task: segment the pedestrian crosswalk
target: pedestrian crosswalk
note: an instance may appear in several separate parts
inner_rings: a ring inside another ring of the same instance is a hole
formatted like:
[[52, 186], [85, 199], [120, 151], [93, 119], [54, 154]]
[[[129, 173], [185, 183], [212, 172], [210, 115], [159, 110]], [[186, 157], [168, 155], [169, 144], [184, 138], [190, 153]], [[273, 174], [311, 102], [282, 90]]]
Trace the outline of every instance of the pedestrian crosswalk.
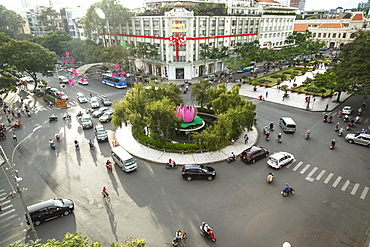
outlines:
[[307, 174], [306, 179], [307, 180], [312, 182], [316, 180], [317, 181], [322, 181], [325, 185], [330, 185], [334, 188], [340, 188], [341, 191], [345, 192], [349, 192], [350, 195], [355, 196], [359, 196], [360, 199], [365, 200], [370, 187], [359, 185], [361, 184], [351, 181], [333, 173], [329, 172], [325, 170], [320, 170], [317, 166], [313, 167], [309, 164], [304, 164], [301, 160], [297, 163], [294, 161], [286, 166], [287, 170], [291, 168], [292, 171], [297, 172], [302, 175]]

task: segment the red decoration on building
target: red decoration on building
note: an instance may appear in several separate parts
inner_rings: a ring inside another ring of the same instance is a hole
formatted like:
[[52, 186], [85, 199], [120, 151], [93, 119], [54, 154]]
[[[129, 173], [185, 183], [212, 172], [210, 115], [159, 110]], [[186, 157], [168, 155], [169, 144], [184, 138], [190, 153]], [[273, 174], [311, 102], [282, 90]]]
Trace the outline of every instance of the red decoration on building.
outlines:
[[[176, 34], [169, 37], [169, 39], [172, 43], [171, 42], [170, 46], [175, 46], [176, 48], [176, 59], [179, 59], [179, 46], [186, 46], [185, 41], [186, 43], [186, 35], [183, 34], [179, 35], [177, 31]], [[179, 21], [177, 20], [175, 22], [177, 25]], [[175, 28], [178, 29], [178, 27]]]

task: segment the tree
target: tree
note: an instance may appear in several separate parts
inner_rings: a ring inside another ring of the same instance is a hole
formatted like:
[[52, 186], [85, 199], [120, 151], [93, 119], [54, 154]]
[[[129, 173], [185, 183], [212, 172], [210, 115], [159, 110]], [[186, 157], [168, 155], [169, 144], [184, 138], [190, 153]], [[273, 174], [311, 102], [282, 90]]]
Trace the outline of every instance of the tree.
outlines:
[[[55, 239], [49, 239], [46, 244], [41, 243], [41, 240], [39, 239], [35, 241], [31, 240], [27, 243], [22, 243], [18, 242], [9, 246], [10, 247], [47, 247], [68, 246], [91, 247], [102, 247], [101, 243], [96, 242], [92, 243], [88, 243], [90, 240], [86, 237], [82, 237], [80, 233], [66, 233], [63, 240], [59, 241]], [[145, 239], [137, 238], [131, 236], [126, 239], [125, 243], [116, 243], [118, 244], [113, 243], [109, 246], [114, 247], [144, 247], [146, 243]]]
[[206, 80], [201, 80], [201, 82], [199, 83], [194, 84], [192, 87], [191, 93], [191, 97], [194, 101], [195, 99], [199, 105], [203, 108], [209, 101], [209, 97], [208, 90], [209, 89], [211, 84]]
[[50, 7], [45, 8], [47, 9], [42, 9], [41, 12], [41, 14], [37, 15], [36, 18], [43, 26], [45, 26], [44, 30], [47, 31], [52, 31], [54, 32], [58, 30], [58, 25], [61, 20], [61, 18], [60, 14]]
[[54, 64], [56, 61], [55, 57], [55, 53], [50, 51], [43, 47], [37, 44], [27, 41], [11, 41], [4, 44], [0, 46], [0, 59], [2, 62], [14, 67], [17, 70], [21, 72], [25, 72], [31, 76], [35, 82], [35, 90], [37, 86], [37, 73], [40, 73], [44, 76], [52, 76], [53, 72], [48, 72], [54, 70]]
[[22, 26], [25, 22], [20, 15], [15, 12], [11, 10], [6, 9], [3, 5], [0, 5], [0, 28], [9, 31], [9, 36], [13, 37], [18, 34], [21, 33]]
[[72, 38], [68, 33], [60, 31], [56, 31], [58, 32], [53, 32], [46, 34], [43, 38], [41, 45], [51, 51], [54, 51], [57, 55], [62, 56], [67, 52], [66, 48], [67, 44]]
[[156, 76], [155, 58], [156, 60], [159, 55], [159, 53], [158, 48], [156, 44], [150, 44], [148, 45], [147, 56], [151, 58], [152, 58], [153, 63], [152, 66], [152, 74]]
[[202, 44], [200, 45], [200, 49], [199, 53], [200, 57], [204, 59], [205, 61], [205, 74], [208, 74], [207, 59], [211, 57], [211, 47], [207, 44]]
[[[336, 78], [338, 85], [342, 90], [355, 95], [361, 95], [366, 96], [370, 94], [370, 76], [368, 72], [370, 69], [370, 63], [366, 62], [369, 60], [368, 54], [370, 54], [370, 32], [358, 32], [354, 41], [351, 43], [346, 44], [343, 48], [342, 55], [341, 54], [342, 61], [334, 67], [334, 71], [336, 75]], [[340, 95], [338, 93], [338, 101]]]

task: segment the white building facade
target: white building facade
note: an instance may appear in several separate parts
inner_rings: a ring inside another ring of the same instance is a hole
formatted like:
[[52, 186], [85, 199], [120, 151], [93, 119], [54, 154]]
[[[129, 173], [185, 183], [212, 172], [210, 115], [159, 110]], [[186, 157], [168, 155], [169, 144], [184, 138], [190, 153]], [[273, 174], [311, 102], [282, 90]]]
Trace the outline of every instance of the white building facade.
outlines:
[[[212, 73], [217, 73], [226, 69], [221, 59], [217, 60], [201, 57], [201, 45], [205, 44], [215, 48], [220, 48], [224, 46], [230, 49], [237, 43], [251, 42], [255, 40], [259, 40], [261, 47], [272, 48], [285, 45], [284, 41], [293, 31], [295, 15], [278, 15], [277, 12], [292, 12], [293, 8], [283, 7], [275, 1], [272, 6], [262, 4], [253, 9], [253, 14], [213, 16], [194, 16], [193, 12], [184, 8], [182, 4], [178, 3], [175, 7], [161, 16], [157, 15], [149, 16], [133, 16], [128, 24], [122, 28], [121, 34], [116, 35], [119, 43], [125, 42], [137, 44], [140, 42], [151, 44], [157, 44], [159, 55], [153, 62], [153, 58], [143, 58], [144, 67], [143, 69], [153, 75], [160, 76], [166, 75], [171, 80], [179, 79], [177, 80], [189, 79]], [[110, 35], [105, 35], [105, 39], [103, 43], [107, 45], [115, 45], [115, 39]]]

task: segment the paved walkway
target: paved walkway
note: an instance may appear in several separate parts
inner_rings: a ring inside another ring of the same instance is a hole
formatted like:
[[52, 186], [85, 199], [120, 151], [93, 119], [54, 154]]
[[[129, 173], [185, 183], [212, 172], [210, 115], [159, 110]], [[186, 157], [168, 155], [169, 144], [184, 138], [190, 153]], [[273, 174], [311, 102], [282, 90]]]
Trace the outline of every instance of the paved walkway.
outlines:
[[[134, 139], [131, 133], [131, 128], [129, 125], [128, 127], [118, 128], [116, 132], [116, 139], [123, 148], [133, 155], [142, 159], [158, 163], [165, 163], [171, 158], [179, 165], [194, 163], [204, 164], [225, 161], [231, 152], [237, 155], [247, 148], [256, 144], [258, 140], [258, 132], [255, 127], [250, 131], [244, 132], [238, 140], [237, 139], [233, 145], [230, 145], [219, 151], [215, 152], [209, 152], [193, 154], [188, 154], [170, 153], [150, 148], [139, 143]], [[283, 92], [278, 90], [276, 86], [272, 88], [266, 88], [258, 87], [257, 91], [253, 91], [253, 86], [248, 84], [242, 84], [240, 90], [240, 94], [249, 98], [258, 99], [259, 101], [259, 95], [263, 95], [265, 101], [281, 104], [292, 107], [299, 108], [303, 110], [307, 110], [307, 103], [305, 99], [308, 95], [295, 93], [290, 93], [290, 98], [282, 100]], [[313, 98], [312, 98], [310, 106], [308, 110], [313, 111], [325, 111], [326, 106], [328, 105], [328, 112], [333, 110], [340, 104], [333, 102], [337, 97], [323, 99], [318, 96]], [[296, 81], [297, 85], [301, 85], [304, 80], [308, 77], [312, 78], [317, 73], [325, 73], [324, 67], [304, 75], [296, 77]], [[342, 92], [340, 100], [343, 101], [351, 96]], [[293, 83], [288, 80], [279, 85], [281, 86], [285, 84], [291, 87]], [[244, 133], [248, 134], [249, 140], [247, 144], [244, 143]], [[227, 83], [227, 89], [229, 90], [236, 84], [234, 83]], [[195, 79], [191, 82], [196, 83], [200, 79]], [[183, 82], [173, 82], [179, 84]]]

